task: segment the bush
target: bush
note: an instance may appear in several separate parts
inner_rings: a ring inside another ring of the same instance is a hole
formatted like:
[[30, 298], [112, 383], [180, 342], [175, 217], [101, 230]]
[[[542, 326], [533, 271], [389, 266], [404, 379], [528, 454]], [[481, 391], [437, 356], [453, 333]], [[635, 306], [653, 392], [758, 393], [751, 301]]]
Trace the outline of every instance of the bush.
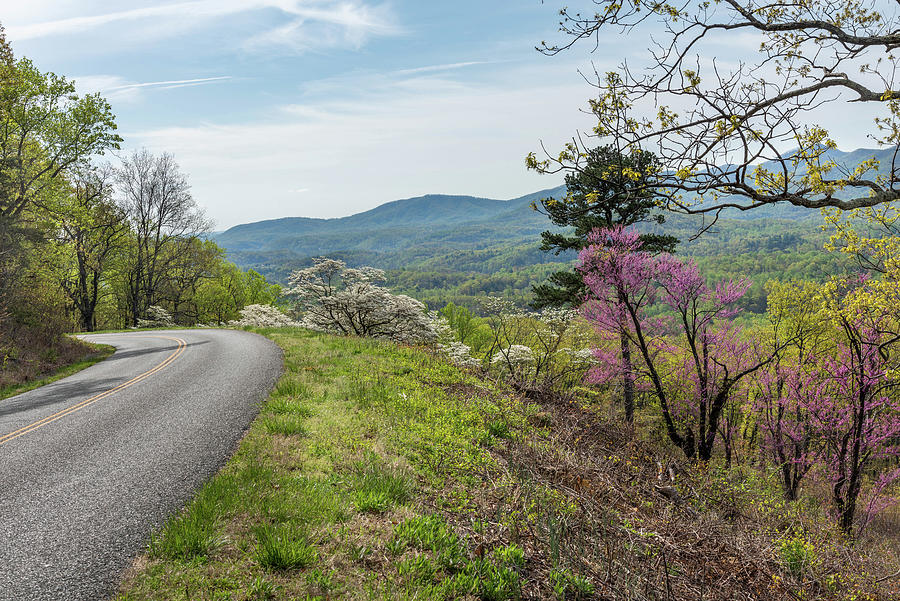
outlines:
[[251, 304], [240, 310], [241, 319], [229, 321], [228, 325], [236, 327], [256, 327], [267, 328], [296, 327], [301, 325], [275, 307], [270, 305]]
[[434, 342], [437, 336], [434, 325], [421, 302], [404, 295], [396, 295], [376, 283], [384, 280], [384, 271], [368, 267], [356, 269], [348, 268], [344, 262], [325, 258], [316, 258], [312, 267], [293, 272], [289, 279], [290, 287], [286, 292], [287, 297], [295, 299], [297, 310], [303, 314], [301, 325], [310, 329], [342, 335], [352, 335], [393, 340], [398, 342], [414, 344]]
[[149, 327], [170, 327], [175, 325], [174, 319], [170, 313], [160, 306], [152, 305], [147, 309], [147, 319], [138, 319], [138, 327], [144, 328]]

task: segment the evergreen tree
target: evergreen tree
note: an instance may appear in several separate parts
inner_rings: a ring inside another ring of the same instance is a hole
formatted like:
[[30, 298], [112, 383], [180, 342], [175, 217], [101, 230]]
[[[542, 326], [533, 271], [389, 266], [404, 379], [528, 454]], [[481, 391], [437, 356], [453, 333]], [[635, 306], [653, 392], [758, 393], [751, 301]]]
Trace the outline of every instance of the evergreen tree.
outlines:
[[[579, 251], [587, 245], [588, 233], [597, 228], [625, 227], [641, 222], [664, 223], [664, 215], [653, 211], [657, 208], [653, 189], [647, 185], [650, 176], [659, 170], [658, 160], [652, 153], [643, 150], [624, 155], [609, 145], [588, 150], [582, 169], [566, 174], [567, 197], [560, 199], [546, 198], [532, 205], [534, 209], [547, 215], [555, 226], [574, 228], [574, 232], [568, 233], [546, 231], [541, 234], [542, 239], [541, 250], [558, 254], [568, 251]], [[553, 273], [546, 283], [533, 286], [534, 299], [531, 305], [537, 309], [552, 307], [577, 307], [584, 301], [587, 290], [578, 272], [573, 269]], [[641, 235], [642, 248], [652, 253], [672, 252], [679, 239], [669, 235], [645, 233]]]

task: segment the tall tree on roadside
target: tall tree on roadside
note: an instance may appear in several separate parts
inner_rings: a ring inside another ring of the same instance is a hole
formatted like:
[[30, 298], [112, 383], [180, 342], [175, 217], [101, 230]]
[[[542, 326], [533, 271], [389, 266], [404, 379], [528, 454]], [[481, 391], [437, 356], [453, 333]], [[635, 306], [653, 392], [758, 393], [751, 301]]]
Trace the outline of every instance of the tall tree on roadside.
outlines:
[[[534, 209], [547, 215], [556, 226], [575, 228], [572, 233], [546, 231], [541, 234], [543, 251], [558, 254], [568, 251], [579, 252], [588, 245], [589, 233], [600, 228], [626, 227], [637, 223], [650, 221], [659, 224], [664, 223], [664, 215], [653, 211], [657, 208], [655, 194], [645, 183], [660, 168], [653, 153], [640, 151], [624, 154], [609, 145], [589, 150], [581, 168], [566, 174], [567, 195], [562, 199], [545, 198], [533, 205]], [[573, 268], [552, 273], [548, 282], [533, 286], [535, 308], [558, 307], [579, 307], [589, 292], [582, 275]], [[620, 351], [623, 364], [623, 402], [626, 419], [630, 424], [633, 420], [634, 384], [631, 367], [631, 350], [628, 338], [623, 330], [620, 336]], [[669, 235], [647, 233], [640, 236], [643, 250], [653, 253], [673, 251], [679, 239]], [[535, 164], [529, 160], [529, 168], [536, 168]]]
[[42, 73], [26, 58], [16, 60], [0, 27], [0, 320], [14, 304], [22, 289], [21, 279], [28, 272], [31, 251], [43, 244], [47, 232], [36, 224], [44, 217], [40, 213], [66, 188], [66, 177], [92, 157], [119, 146], [121, 139], [115, 132], [116, 126], [110, 105], [97, 94], [81, 96], [76, 94], [73, 82], [52, 73]]
[[108, 166], [81, 170], [73, 179], [70, 192], [57, 210], [52, 211], [56, 218], [59, 240], [63, 247], [63, 253], [67, 255], [60, 284], [63, 290], [74, 306], [78, 314], [80, 328], [84, 331], [96, 330], [96, 309], [101, 296], [101, 288], [113, 254], [122, 247], [122, 243], [128, 234], [128, 225], [123, 211], [113, 200], [113, 170]]
[[3, 79], [0, 91], [0, 218], [19, 219], [27, 210], [38, 207], [57, 191], [65, 176], [92, 157], [112, 148], [118, 148], [121, 138], [115, 133], [116, 127], [111, 107], [99, 94], [76, 96], [74, 83], [53, 73], [42, 73], [27, 59], [20, 59], [12, 64], [2, 64]]
[[165, 286], [171, 268], [178, 264], [185, 253], [192, 253], [194, 248], [191, 242], [209, 230], [211, 224], [191, 196], [189, 183], [170, 154], [156, 156], [145, 149], [135, 152], [124, 160], [118, 172], [118, 180], [122, 203], [135, 238], [129, 247], [124, 282], [131, 323], [135, 325], [144, 315], [148, 307], [156, 303]]

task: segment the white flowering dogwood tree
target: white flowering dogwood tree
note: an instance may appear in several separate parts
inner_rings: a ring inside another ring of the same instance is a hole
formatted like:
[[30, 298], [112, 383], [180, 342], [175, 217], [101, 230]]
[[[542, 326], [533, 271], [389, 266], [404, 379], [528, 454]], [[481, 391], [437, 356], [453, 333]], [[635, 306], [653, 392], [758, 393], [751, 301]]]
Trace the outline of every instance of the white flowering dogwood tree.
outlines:
[[239, 327], [249, 326], [254, 327], [270, 327], [274, 328], [285, 327], [295, 327], [301, 325], [272, 305], [253, 304], [247, 306], [240, 310], [240, 319], [229, 321], [227, 325]]
[[343, 261], [325, 258], [315, 258], [313, 266], [293, 272], [289, 279], [289, 287], [284, 293], [294, 301], [297, 312], [301, 315], [301, 325], [310, 329], [343, 335], [351, 335], [387, 339], [410, 344], [433, 343], [437, 337], [434, 324], [427, 314], [424, 304], [408, 296], [394, 294], [380, 284], [384, 281], [384, 271], [370, 267], [348, 268]]
[[152, 327], [170, 327], [176, 325], [173, 317], [168, 311], [161, 307], [156, 305], [151, 305], [146, 311], [147, 319], [138, 319], [137, 323], [137, 327], [143, 328]]

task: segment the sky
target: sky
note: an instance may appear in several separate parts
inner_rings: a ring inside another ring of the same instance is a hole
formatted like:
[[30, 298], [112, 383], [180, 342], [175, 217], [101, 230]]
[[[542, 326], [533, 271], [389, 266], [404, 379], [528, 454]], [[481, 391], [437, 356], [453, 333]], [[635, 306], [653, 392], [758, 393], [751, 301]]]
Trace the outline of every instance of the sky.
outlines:
[[[523, 160], [530, 151], [555, 150], [579, 131], [589, 131], [593, 123], [585, 108], [593, 90], [580, 73], [611, 70], [626, 59], [640, 60], [651, 40], [628, 37], [604, 39], [594, 53], [589, 43], [552, 58], [533, 49], [541, 40], [558, 41], [558, 12], [565, 0], [118, 0], [0, 0], [0, 20], [17, 56], [29, 57], [42, 69], [73, 78], [80, 92], [100, 92], [113, 105], [125, 153], [143, 147], [173, 154], [192, 184], [194, 197], [221, 230], [237, 224], [287, 216], [336, 217], [362, 212], [388, 201], [431, 193], [511, 198], [559, 185], [561, 178], [526, 171]], [[840, 118], [832, 132], [843, 149], [865, 146], [872, 117], [863, 112]], [[719, 61], [756, 52], [758, 41], [733, 35], [711, 43]]]
[[31, 58], [40, 68], [73, 78], [80, 92], [101, 92], [115, 110], [124, 152], [143, 147], [173, 154], [191, 182], [194, 197], [221, 230], [239, 223], [289, 216], [334, 217], [358, 213], [388, 201], [431, 193], [511, 198], [558, 185], [562, 179], [528, 172], [523, 164], [527, 152], [558, 147], [577, 131], [592, 127], [584, 108], [592, 90], [578, 72], [594, 62], [612, 67], [620, 57], [583, 52], [550, 58], [533, 50], [540, 41], [557, 39], [558, 8], [555, 0], [390, 0], [190, 0], [186, 1], [0, 0], [2, 23], [16, 55]]

